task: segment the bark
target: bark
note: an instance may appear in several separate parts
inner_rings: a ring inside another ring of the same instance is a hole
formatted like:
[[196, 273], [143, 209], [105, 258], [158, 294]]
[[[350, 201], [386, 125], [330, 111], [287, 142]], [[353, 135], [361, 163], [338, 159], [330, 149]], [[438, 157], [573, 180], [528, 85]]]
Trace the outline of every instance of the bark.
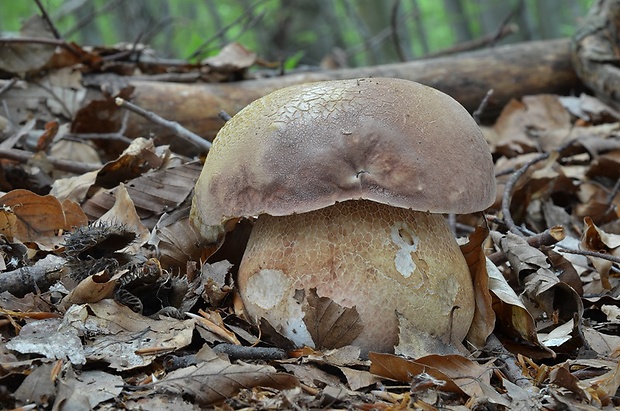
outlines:
[[[579, 89], [580, 84], [571, 66], [569, 39], [510, 45], [453, 56], [371, 67], [320, 71], [229, 83], [205, 84], [181, 84], [146, 81], [130, 81], [135, 88], [135, 103], [164, 117], [178, 122], [199, 135], [211, 140], [224, 123], [218, 114], [222, 109], [232, 116], [252, 101], [279, 88], [305, 82], [366, 77], [395, 77], [417, 81], [439, 89], [452, 96], [471, 112], [476, 110], [489, 89], [495, 90], [482, 116], [483, 120], [492, 120], [510, 99], [532, 94], [547, 93], [565, 94]], [[170, 136], [169, 132], [161, 129], [141, 118], [132, 117], [128, 129], [128, 136], [145, 136], [152, 132], [159, 136]]]
[[598, 0], [593, 5], [581, 28], [576, 33], [572, 41], [573, 61], [576, 72], [586, 86], [591, 88], [595, 95], [615, 108], [620, 110], [620, 70], [618, 66], [620, 38], [620, 0]]

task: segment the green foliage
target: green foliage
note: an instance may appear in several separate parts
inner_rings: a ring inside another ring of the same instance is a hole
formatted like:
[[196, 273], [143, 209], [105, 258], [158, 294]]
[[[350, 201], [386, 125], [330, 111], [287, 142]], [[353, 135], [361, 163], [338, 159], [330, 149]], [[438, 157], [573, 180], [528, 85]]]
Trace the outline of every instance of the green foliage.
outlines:
[[[199, 59], [214, 54], [227, 42], [238, 41], [264, 58], [274, 60], [285, 57], [287, 69], [297, 64], [316, 64], [336, 46], [346, 51], [350, 65], [369, 65], [369, 44], [378, 45], [386, 62], [396, 61], [393, 40], [389, 32], [391, 25], [388, 17], [381, 32], [365, 33], [349, 12], [353, 6], [363, 21], [377, 17], [368, 15], [375, 8], [382, 15], [389, 16], [395, 0], [315, 0], [323, 14], [317, 17], [295, 14], [307, 10], [305, 0], [137, 0], [119, 2], [108, 0], [89, 0], [81, 2], [62, 0], [41, 0], [61, 34], [70, 33], [64, 38], [79, 43], [96, 42], [102, 45], [113, 45], [122, 41], [132, 43], [139, 38], [166, 57], [186, 58], [200, 48]], [[445, 8], [444, 0], [416, 0], [421, 16], [419, 20], [415, 20], [414, 0], [399, 3], [399, 25], [404, 31], [409, 54], [416, 57], [425, 54], [421, 40], [415, 34], [416, 23], [422, 26], [430, 53], [453, 46], [456, 38]], [[514, 21], [521, 25], [526, 16], [531, 24], [542, 26], [538, 15], [540, 8], [537, 0], [461, 0], [468, 27], [474, 37], [485, 36], [481, 15], [499, 24], [505, 15], [489, 15], [496, 6], [509, 4], [509, 8], [522, 4], [525, 9]], [[30, 0], [0, 0], [0, 31], [6, 34], [18, 32], [21, 21], [38, 12], [35, 2]], [[567, 7], [559, 7], [553, 32], [563, 36], [571, 36], [579, 15], [584, 15], [593, 0], [543, 0]], [[118, 3], [138, 5], [145, 13], [135, 16], [124, 14]], [[92, 11], [98, 16], [85, 26], [75, 29], [82, 17]], [[88, 11], [69, 10], [69, 6], [81, 3], [89, 7]], [[286, 50], [279, 50], [277, 44], [287, 43]], [[520, 32], [513, 41], [526, 40]], [[294, 25], [308, 22], [306, 18], [313, 20], [302, 28]], [[334, 37], [328, 40], [325, 33]]]

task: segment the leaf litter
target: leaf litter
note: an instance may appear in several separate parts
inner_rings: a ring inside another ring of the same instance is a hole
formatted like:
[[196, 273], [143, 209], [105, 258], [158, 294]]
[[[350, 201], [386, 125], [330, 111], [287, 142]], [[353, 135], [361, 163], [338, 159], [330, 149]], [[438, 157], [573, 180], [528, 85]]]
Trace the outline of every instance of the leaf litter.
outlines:
[[[0, 159], [2, 206], [0, 213], [0, 380], [8, 389], [0, 394], [3, 409], [35, 404], [44, 409], [191, 409], [213, 405], [225, 409], [249, 408], [470, 409], [482, 406], [500, 409], [613, 409], [620, 404], [620, 115], [592, 96], [535, 95], [509, 102], [493, 126], [482, 127], [494, 155], [499, 197], [487, 213], [487, 225], [479, 215], [458, 216], [455, 227], [477, 291], [475, 321], [463, 346], [446, 340], [446, 347], [430, 346], [401, 321], [397, 355], [374, 353], [364, 360], [357, 348], [346, 345], [356, 338], [358, 313], [314, 294], [309, 296], [304, 320], [317, 339], [341, 347], [333, 350], [293, 349], [278, 332], [265, 325], [257, 327], [247, 321], [236, 293], [234, 275], [248, 234], [241, 229], [231, 233], [220, 250], [206, 247], [187, 221], [194, 183], [201, 168], [201, 152], [186, 147], [179, 152], [150, 138], [127, 139], [123, 133], [133, 120], [115, 106], [113, 97], [131, 98], [132, 88], [118, 76], [103, 81], [92, 75], [127, 70], [127, 63], [103, 62], [103, 54], [123, 51], [14, 43], [6, 52], [2, 70], [24, 78], [4, 98], [10, 121], [3, 122], [1, 147], [14, 156]], [[198, 77], [219, 81], [256, 63], [257, 56], [236, 44], [198, 66], [143, 66], [143, 70], [199, 72]], [[23, 35], [51, 38], [34, 19], [26, 24]], [[109, 96], [103, 100], [93, 99], [86, 86], [95, 84]], [[76, 71], [77, 54], [83, 67]]]

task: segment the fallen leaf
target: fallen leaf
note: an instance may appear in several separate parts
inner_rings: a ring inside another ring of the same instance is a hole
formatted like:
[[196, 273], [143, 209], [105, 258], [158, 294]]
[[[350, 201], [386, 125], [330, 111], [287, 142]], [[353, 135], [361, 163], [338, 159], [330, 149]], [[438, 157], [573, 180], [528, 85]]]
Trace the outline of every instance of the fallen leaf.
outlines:
[[188, 395], [194, 398], [199, 405], [206, 406], [231, 398], [240, 388], [265, 387], [270, 387], [281, 390], [290, 389], [299, 385], [297, 378], [290, 374], [278, 373], [274, 367], [265, 365], [239, 364], [233, 364], [221, 359], [217, 358], [210, 361], [200, 363], [197, 365], [175, 370], [153, 385], [157, 391], [172, 393], [179, 395]]
[[141, 221], [137, 213], [132, 200], [129, 195], [125, 186], [121, 183], [116, 191], [116, 201], [113, 207], [96, 221], [95, 224], [120, 225], [126, 230], [134, 232], [136, 236], [135, 241], [124, 249], [118, 251], [137, 253], [141, 246], [145, 244], [148, 240], [150, 233], [148, 229]]
[[348, 345], [356, 339], [363, 329], [363, 325], [360, 320], [359, 315], [355, 307], [350, 308], [342, 307], [329, 298], [325, 297], [318, 297], [316, 289], [311, 289], [306, 296], [307, 304], [304, 304], [302, 308], [305, 314], [303, 320], [317, 348], [337, 348]]
[[478, 397], [482, 395], [481, 384], [489, 385], [492, 371], [492, 367], [482, 366], [460, 355], [430, 355], [413, 360], [409, 360], [390, 354], [383, 354], [371, 352], [369, 356], [371, 363], [370, 372], [384, 377], [403, 382], [411, 382], [412, 378], [418, 374], [427, 373], [436, 379], [445, 382], [439, 389], [446, 391]]
[[[31, 42], [29, 43], [14, 43], [4, 44], [0, 49], [0, 69], [12, 73], [23, 75], [28, 72], [35, 70], [43, 66], [50, 60], [54, 53], [56, 46], [52, 44], [43, 44]], [[42, 38], [54, 38], [53, 34], [49, 28], [44, 18], [38, 15], [34, 15], [24, 22], [20, 30], [21, 37]]]
[[472, 343], [475, 347], [480, 348], [484, 346], [489, 335], [492, 333], [495, 326], [495, 314], [492, 307], [492, 298], [489, 289], [489, 281], [488, 274], [486, 270], [486, 261], [483, 248], [483, 244], [488, 235], [488, 229], [480, 227], [476, 227], [475, 231], [470, 235], [468, 243], [459, 246], [467, 262], [472, 278], [472, 282], [474, 286], [475, 300], [476, 307], [471, 327], [467, 335], [467, 340]]
[[[78, 205], [69, 200], [60, 201], [52, 195], [40, 196], [27, 190], [15, 189], [0, 198], [0, 202], [5, 206], [0, 212], [5, 215], [2, 219], [4, 232], [23, 242], [34, 242], [43, 249], [49, 251], [58, 248], [63, 241], [62, 234], [87, 224], [88, 220]], [[5, 229], [12, 221], [13, 225]]]
[[191, 319], [183, 321], [168, 317], [153, 319], [134, 312], [126, 306], [122, 306], [111, 300], [106, 299], [95, 303], [72, 306], [65, 314], [61, 330], [71, 330], [75, 333], [82, 333], [87, 335], [84, 355], [91, 361], [106, 361], [111, 368], [118, 370], [128, 370], [148, 365], [160, 355], [183, 348], [191, 342], [196, 320]]
[[68, 359], [73, 364], [78, 365], [82, 365], [86, 363], [84, 349], [76, 331], [69, 329], [59, 329], [63, 321], [59, 319], [46, 319], [28, 323], [21, 329], [20, 334], [12, 339], [6, 344], [7, 348], [22, 353], [35, 353], [51, 359]]
[[[493, 303], [493, 308], [497, 316], [497, 327], [506, 335], [520, 338], [546, 350], [544, 346], [538, 339], [534, 320], [525, 307], [523, 303], [509, 285], [497, 267], [491, 261], [487, 259], [487, 270], [489, 277], [489, 288], [491, 292], [495, 297]], [[550, 351], [549, 354], [554, 355]]]

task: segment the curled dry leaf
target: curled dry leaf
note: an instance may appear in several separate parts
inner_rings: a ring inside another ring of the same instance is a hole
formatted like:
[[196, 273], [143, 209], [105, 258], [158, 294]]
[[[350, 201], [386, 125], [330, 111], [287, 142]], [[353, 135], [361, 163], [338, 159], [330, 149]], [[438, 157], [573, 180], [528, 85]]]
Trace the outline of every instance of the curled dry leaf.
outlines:
[[63, 240], [62, 235], [65, 231], [69, 231], [87, 224], [88, 220], [86, 216], [77, 204], [70, 200], [60, 201], [52, 195], [40, 196], [27, 190], [15, 189], [0, 198], [0, 202], [5, 206], [0, 210], [3, 233], [9, 238], [14, 238], [24, 242], [36, 243], [41, 249], [49, 251], [59, 247]]
[[497, 267], [491, 261], [487, 259], [486, 267], [489, 278], [489, 289], [494, 297], [493, 302], [493, 308], [497, 318], [497, 327], [506, 335], [523, 339], [538, 347], [544, 347], [539, 341], [537, 336], [535, 323], [533, 318], [517, 295], [507, 282]]
[[472, 325], [467, 336], [467, 340], [472, 343], [475, 347], [482, 348], [485, 344], [488, 337], [492, 332], [495, 326], [495, 314], [492, 307], [492, 299], [489, 289], [489, 281], [488, 274], [486, 270], [486, 261], [483, 249], [483, 244], [488, 235], [488, 229], [480, 227], [476, 227], [475, 231], [470, 237], [468, 243], [461, 245], [461, 250], [467, 262], [472, 277], [472, 281], [474, 285], [475, 299], [475, 311]]
[[249, 50], [238, 43], [232, 42], [223, 47], [217, 55], [204, 59], [201, 63], [211, 67], [212, 68], [230, 72], [236, 70], [240, 70], [247, 69], [255, 63], [257, 57], [256, 53]]
[[133, 253], [137, 253], [142, 245], [148, 241], [149, 233], [148, 229], [141, 221], [137, 213], [133, 202], [129, 195], [125, 185], [121, 183], [116, 191], [116, 200], [113, 207], [104, 214], [96, 223], [111, 225], [121, 225], [125, 230], [134, 232], [136, 235], [135, 240], [125, 251], [131, 250]]
[[116, 273], [112, 278], [107, 271], [103, 271], [97, 274], [89, 276], [80, 282], [63, 300], [60, 306], [66, 309], [73, 304], [94, 303], [102, 300], [106, 298], [111, 298], [116, 287], [120, 277], [127, 272], [127, 270], [123, 270]]
[[[614, 234], [609, 234], [597, 227], [589, 217], [584, 217], [584, 224], [585, 226], [580, 245], [585, 250], [608, 254], [613, 256], [620, 257], [620, 235]], [[604, 288], [608, 290], [612, 288], [609, 278], [609, 273], [614, 262], [597, 257], [589, 256], [588, 257], [600, 275], [601, 281]]]
[[[149, 171], [124, 183], [134, 203], [139, 216], [148, 227], [152, 228], [163, 212], [171, 212], [184, 203], [188, 202], [194, 184], [200, 172], [200, 164], [196, 162], [191, 162], [186, 164]], [[84, 209], [87, 215], [96, 218], [113, 206], [115, 189], [99, 192], [84, 203]]]
[[[620, 385], [620, 363], [616, 361], [602, 360], [590, 359], [592, 360], [572, 360], [555, 366], [550, 375], [551, 382], [567, 389], [581, 398], [586, 398], [589, 403], [597, 407], [613, 405], [612, 399]], [[585, 379], [579, 379], [573, 371], [580, 370], [588, 370], [599, 375], [594, 377]]]
[[[193, 227], [189, 222], [189, 208], [183, 208], [175, 211], [170, 214], [164, 213], [155, 226], [149, 239], [149, 244], [154, 245], [163, 267], [182, 267], [186, 265], [188, 261], [204, 261], [203, 255], [205, 247], [201, 247], [202, 239], [196, 232]], [[216, 247], [214, 244], [207, 253], [212, 254], [215, 252]]]

